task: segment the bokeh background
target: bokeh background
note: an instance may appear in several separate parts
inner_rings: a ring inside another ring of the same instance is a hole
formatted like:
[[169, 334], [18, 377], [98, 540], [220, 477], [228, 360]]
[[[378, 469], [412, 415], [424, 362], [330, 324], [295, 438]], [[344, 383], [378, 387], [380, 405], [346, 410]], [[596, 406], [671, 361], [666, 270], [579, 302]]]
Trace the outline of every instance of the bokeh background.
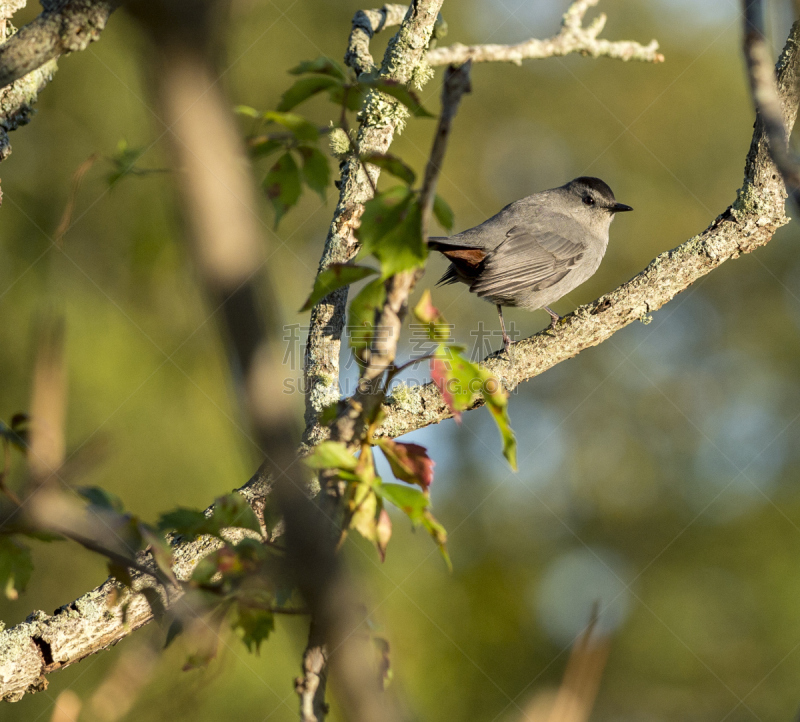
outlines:
[[[433, 508], [450, 532], [451, 574], [425, 534], [414, 534], [400, 516], [384, 565], [367, 545], [350, 538], [346, 553], [361, 579], [375, 623], [391, 643], [395, 693], [413, 718], [431, 720], [518, 720], [531, 702], [559, 685], [573, 639], [600, 602], [599, 627], [612, 641], [592, 720], [790, 720], [800, 707], [800, 252], [797, 225], [791, 225], [762, 250], [725, 265], [641, 323], [520, 387], [509, 408], [520, 444], [520, 472], [510, 473], [485, 409], [411, 435], [437, 461]], [[200, 508], [248, 479], [259, 459], [235, 402], [213, 310], [201, 295], [184, 245], [172, 171], [127, 178], [109, 189], [110, 160], [120, 139], [145, 150], [138, 167], [160, 170], [167, 166], [162, 124], [150, 93], [147, 41], [124, 12], [117, 12], [97, 45], [62, 61], [54, 82], [43, 92], [35, 121], [12, 135], [14, 154], [0, 168], [5, 202], [0, 210], [0, 419], [27, 407], [37, 319], [53, 310], [66, 316], [69, 378], [68, 446], [79, 470], [75, 483], [105, 486], [147, 521], [178, 505]], [[578, 57], [478, 67], [457, 120], [439, 189], [455, 210], [457, 230], [477, 224], [512, 200], [583, 174], [601, 176], [634, 211], [616, 220], [608, 253], [597, 275], [555, 307], [564, 314], [632, 277], [655, 256], [699, 232], [736, 197], [754, 122], [740, 51], [741, 24], [737, 0], [603, 0], [609, 39], [659, 40], [667, 62], [657, 66]], [[188, 647], [178, 642], [155, 661], [127, 720], [294, 720], [297, 715], [293, 685], [306, 632], [302, 619], [283, 619], [257, 657], [232, 637], [206, 671], [181, 672]], [[291, 81], [287, 68], [322, 54], [341, 59], [356, 1], [237, 0], [221, 81], [234, 103], [270, 110]], [[296, 312], [310, 288], [335, 199], [332, 188], [325, 205], [309, 192], [275, 231], [268, 203], [261, 205], [265, 241], [286, 324], [286, 377], [299, 380], [305, 315]], [[567, 0], [462, 0], [444, 3], [450, 42], [511, 42], [554, 34]], [[12, 626], [36, 608], [51, 612], [106, 579], [103, 561], [73, 544], [35, 544], [36, 573], [19, 601], [0, 601], [0, 619]], [[164, 630], [152, 625], [111, 650], [51, 676], [49, 690], [0, 709], [3, 721], [49, 720], [58, 694], [69, 688], [86, 702], [148, 636], [163, 639]], [[458, 287], [434, 290], [434, 299], [468, 348], [497, 325], [495, 310]], [[421, 172], [431, 141], [434, 121], [417, 120], [396, 141], [392, 149]], [[51, 240], [67, 201], [72, 173], [92, 153], [101, 154], [77, 195], [76, 222], [57, 249]], [[788, 2], [769, 5], [777, 53], [792, 19]], [[506, 317], [525, 336], [545, 327], [548, 316], [508, 310]], [[302, 107], [306, 115], [325, 125], [335, 111], [321, 98]], [[426, 105], [437, 110], [441, 71], [422, 93]], [[421, 287], [432, 287], [446, 264], [433, 258]], [[17, 25], [36, 14], [32, 6], [18, 16]]]

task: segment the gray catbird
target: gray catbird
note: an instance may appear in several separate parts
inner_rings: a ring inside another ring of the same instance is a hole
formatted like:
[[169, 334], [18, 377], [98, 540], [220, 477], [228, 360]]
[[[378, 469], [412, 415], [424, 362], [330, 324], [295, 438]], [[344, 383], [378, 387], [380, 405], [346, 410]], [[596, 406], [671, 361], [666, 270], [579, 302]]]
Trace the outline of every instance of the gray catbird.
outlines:
[[634, 209], [618, 202], [609, 186], [598, 178], [580, 177], [562, 186], [537, 193], [512, 203], [480, 225], [450, 237], [429, 238], [429, 247], [440, 252], [452, 262], [438, 285], [460, 282], [468, 284], [471, 292], [496, 304], [500, 319], [505, 349], [509, 348], [510, 340], [506, 334], [502, 311], [503, 306], [518, 307], [533, 310], [544, 308], [551, 315], [553, 326], [561, 318], [548, 307], [596, 273], [607, 247], [610, 225], [616, 213]]

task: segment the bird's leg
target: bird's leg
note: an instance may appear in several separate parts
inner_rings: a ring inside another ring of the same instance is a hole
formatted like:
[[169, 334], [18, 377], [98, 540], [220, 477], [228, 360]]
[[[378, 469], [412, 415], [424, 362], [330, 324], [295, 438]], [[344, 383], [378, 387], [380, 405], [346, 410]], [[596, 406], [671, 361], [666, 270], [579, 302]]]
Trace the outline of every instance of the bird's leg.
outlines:
[[511, 341], [506, 332], [502, 310], [502, 306], [496, 303], [496, 306], [498, 313], [501, 326], [504, 345], [504, 350], [508, 352], [511, 342]]
[[542, 308], [548, 312], [551, 317], [551, 328], [555, 328], [556, 324], [562, 317], [553, 311], [549, 307], [545, 306]]

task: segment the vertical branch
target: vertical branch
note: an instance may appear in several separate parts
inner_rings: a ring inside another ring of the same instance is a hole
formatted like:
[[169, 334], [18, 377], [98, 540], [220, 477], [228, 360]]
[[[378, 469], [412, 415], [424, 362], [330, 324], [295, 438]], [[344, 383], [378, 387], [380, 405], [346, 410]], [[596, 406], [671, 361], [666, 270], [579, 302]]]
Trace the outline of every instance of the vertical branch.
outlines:
[[[304, 444], [314, 445], [327, 436], [328, 431], [319, 425], [317, 419], [322, 409], [339, 400], [339, 357], [342, 333], [344, 329], [348, 288], [342, 288], [330, 294], [312, 309], [305, 361], [306, 403]], [[343, 263], [352, 259], [358, 251], [358, 244], [354, 234], [363, 212], [363, 204], [372, 197], [380, 170], [372, 165], [367, 171], [357, 158], [351, 158], [341, 167], [340, 196], [326, 240], [319, 267], [320, 272], [333, 263]], [[378, 75], [385, 79], [407, 84], [422, 62], [443, 0], [417, 0], [407, 9], [399, 31], [389, 44]], [[371, 93], [366, 102], [356, 143], [361, 155], [383, 154], [388, 151], [395, 133], [405, 120], [404, 111], [395, 103], [387, 103], [379, 93]], [[372, 35], [402, 17], [399, 6], [388, 5], [379, 11], [359, 11], [354, 19], [346, 61], [358, 74], [372, 69], [372, 60], [368, 50], [368, 42]]]
[[758, 116], [768, 137], [770, 154], [796, 201], [800, 190], [800, 163], [789, 147], [787, 125], [788, 118], [784, 117], [788, 105], [779, 98], [775, 69], [770, 47], [765, 37], [764, 20], [764, 8], [761, 0], [743, 0], [744, 35], [743, 40], [743, 48], [748, 70], [751, 92]]
[[[362, 374], [357, 392], [349, 401], [347, 411], [340, 416], [332, 432], [334, 438], [341, 441], [350, 442], [361, 437], [365, 419], [370, 419], [383, 401], [385, 390], [380, 382], [385, 371], [393, 364], [410, 294], [421, 275], [421, 269], [399, 272], [387, 282], [387, 299], [376, 320], [376, 328], [381, 328], [381, 333], [377, 334], [370, 352], [370, 360]], [[442, 109], [427, 166], [420, 198], [423, 240], [427, 238], [427, 232], [437, 184], [453, 121], [463, 95], [470, 92], [470, 62], [460, 67], [449, 66], [446, 72], [442, 90]]]

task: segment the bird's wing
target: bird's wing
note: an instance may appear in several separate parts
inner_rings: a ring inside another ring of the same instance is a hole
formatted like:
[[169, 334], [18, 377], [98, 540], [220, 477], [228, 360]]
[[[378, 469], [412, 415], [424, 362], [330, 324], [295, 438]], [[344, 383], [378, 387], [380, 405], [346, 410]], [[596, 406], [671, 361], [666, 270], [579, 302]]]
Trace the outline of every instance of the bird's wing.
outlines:
[[586, 243], [570, 240], [566, 236], [579, 238], [584, 234], [578, 223], [564, 216], [561, 223], [560, 233], [556, 233], [537, 224], [516, 225], [507, 232], [505, 240], [487, 256], [481, 273], [471, 286], [471, 290], [481, 297], [488, 297], [496, 301], [506, 299], [511, 303], [521, 292], [529, 293], [547, 288], [562, 280], [571, 272], [583, 257], [586, 250]]

